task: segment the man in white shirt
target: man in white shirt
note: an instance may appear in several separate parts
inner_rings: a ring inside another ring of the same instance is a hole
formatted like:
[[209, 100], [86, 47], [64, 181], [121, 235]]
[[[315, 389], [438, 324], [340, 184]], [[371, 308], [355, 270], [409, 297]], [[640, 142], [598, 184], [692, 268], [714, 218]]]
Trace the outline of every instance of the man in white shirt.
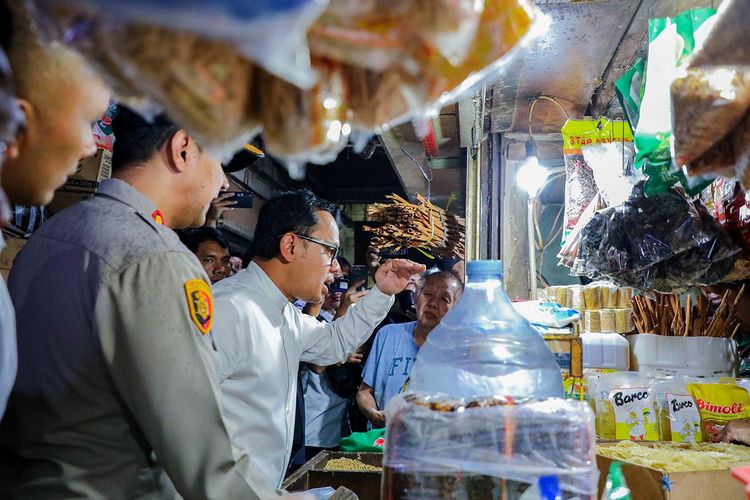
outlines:
[[343, 317], [330, 323], [322, 323], [298, 310], [291, 301], [299, 299], [309, 303], [321, 302], [339, 266], [335, 258], [338, 252], [339, 232], [333, 214], [335, 207], [306, 189], [283, 194], [268, 201], [261, 209], [254, 237], [255, 257], [247, 268], [215, 285], [215, 319], [213, 332], [219, 355], [217, 366], [222, 392], [222, 403], [234, 444], [245, 450], [254, 466], [274, 484], [280, 484], [290, 456], [294, 426], [298, 365], [300, 361], [326, 366], [341, 362], [370, 336], [374, 328], [386, 315], [393, 301], [393, 295], [405, 288], [412, 274], [424, 271], [424, 266], [405, 260], [391, 260], [382, 265], [375, 276], [376, 286]]

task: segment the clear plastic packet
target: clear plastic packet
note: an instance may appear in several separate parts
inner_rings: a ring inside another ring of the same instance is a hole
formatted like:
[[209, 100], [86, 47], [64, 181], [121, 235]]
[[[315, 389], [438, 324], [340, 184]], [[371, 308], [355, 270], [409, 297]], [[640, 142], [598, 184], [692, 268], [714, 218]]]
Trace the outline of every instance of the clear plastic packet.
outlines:
[[404, 91], [418, 84], [409, 74], [397, 67], [390, 68], [382, 71], [377, 71], [343, 63], [341, 68], [345, 86], [347, 102], [351, 112], [351, 123], [353, 128], [367, 130], [379, 131], [383, 125], [403, 122], [408, 120], [410, 106]]
[[745, 0], [724, 0], [718, 8], [714, 25], [709, 32], [700, 51], [696, 53], [691, 61], [690, 66], [695, 68], [721, 66], [750, 67], [750, 49], [747, 43], [747, 21], [750, 17], [750, 4]]
[[72, 12], [57, 8], [46, 14], [55, 17], [59, 27], [68, 34], [68, 41], [88, 59], [111, 86], [119, 99], [141, 111], [163, 109], [178, 124], [193, 134], [200, 145], [221, 155], [232, 153], [258, 133], [260, 124], [257, 112], [251, 105], [254, 75], [258, 68], [233, 47], [224, 42], [205, 38], [188, 31], [172, 29], [149, 23], [118, 23], [95, 19], [80, 20]]
[[592, 170], [596, 184], [607, 206], [616, 206], [621, 204], [629, 198], [633, 187], [641, 178], [632, 166], [635, 154], [631, 129], [627, 122], [600, 118], [597, 125], [597, 129], [593, 136], [593, 142], [584, 143], [581, 148], [584, 159]]
[[656, 404], [659, 421], [659, 430], [662, 441], [689, 442], [702, 442], [703, 438], [701, 430], [701, 420], [698, 406], [687, 388], [688, 384], [702, 381], [693, 377], [668, 377], [654, 381], [653, 387], [656, 398]]
[[[128, 23], [160, 25], [165, 28], [193, 33], [202, 39], [222, 41], [273, 74], [303, 87], [308, 87], [314, 82], [314, 75], [309, 66], [309, 53], [305, 37], [306, 30], [328, 4], [327, 0], [190, 0], [182, 2], [161, 2], [154, 0], [111, 1], [104, 3], [93, 0], [77, 0], [73, 3], [61, 0], [38, 0], [44, 12], [60, 7], [101, 23], [120, 27]], [[117, 37], [118, 43], [124, 40]]]
[[588, 275], [590, 270], [586, 268], [585, 262], [579, 258], [581, 239], [581, 233], [583, 229], [597, 212], [608, 207], [599, 191], [580, 216], [575, 225], [570, 232], [557, 256], [559, 260], [560, 265], [571, 268], [571, 276]]
[[595, 441], [592, 411], [586, 403], [559, 399], [539, 401], [514, 401], [491, 398], [472, 400], [454, 400], [411, 394], [402, 394], [391, 400], [386, 410], [388, 422], [383, 459], [383, 499], [499, 498], [503, 486], [523, 491], [543, 476], [557, 475], [565, 498], [595, 499], [597, 474], [594, 452]]
[[424, 44], [455, 64], [462, 62], [467, 56], [486, 2], [469, 0], [408, 0], [397, 2], [386, 0], [369, 0], [354, 2], [343, 0], [332, 0], [323, 14], [309, 29], [308, 38], [312, 54], [370, 69], [381, 71], [400, 65], [409, 57], [408, 47], [418, 44]]
[[[671, 86], [672, 116], [672, 143], [674, 160], [679, 165], [687, 165], [701, 157], [737, 125], [750, 106], [750, 72], [740, 71], [727, 67], [690, 69], [685, 76], [675, 79]], [[715, 160], [711, 163], [714, 170], [725, 166]]]
[[729, 233], [733, 237], [734, 241], [740, 245], [746, 253], [750, 253], [750, 198], [737, 181], [720, 178], [713, 183], [711, 190], [713, 202], [714, 216]]
[[550, 21], [548, 17], [544, 15], [528, 0], [514, 0], [507, 2], [485, 1], [479, 22], [471, 44], [464, 59], [457, 63], [439, 52], [430, 48], [429, 44], [414, 46], [414, 56], [420, 69], [415, 73], [428, 83], [428, 93], [426, 97], [420, 96], [423, 101], [434, 103], [425, 109], [425, 113], [435, 113], [443, 106], [456, 101], [461, 96], [497, 79], [499, 73], [515, 58], [523, 54], [522, 50], [547, 31]]
[[303, 164], [309, 162], [322, 164], [335, 160], [339, 152], [346, 146], [351, 130], [349, 109], [345, 99], [345, 89], [341, 65], [317, 58], [312, 61], [318, 75], [318, 81], [310, 90], [302, 89], [261, 70], [255, 82], [258, 100], [256, 104], [263, 127], [263, 134], [266, 147], [273, 156], [292, 164]]
[[377, 71], [382, 71], [398, 65], [407, 56], [405, 49], [409, 37], [415, 37], [413, 30], [410, 35], [402, 27], [402, 19], [398, 12], [408, 8], [414, 1], [401, 2], [401, 6], [387, 0], [367, 0], [355, 2], [344, 0], [331, 0], [328, 7], [309, 29], [307, 37], [311, 52], [317, 57], [322, 57], [339, 62]]
[[593, 273], [599, 274], [620, 284], [640, 289], [667, 292], [720, 281], [731, 270], [739, 251], [729, 236], [711, 216], [700, 202], [691, 203], [681, 193], [674, 189], [651, 197], [645, 197], [639, 183], [630, 200], [621, 206], [607, 209], [596, 214], [582, 231], [582, 241], [579, 257]]
[[581, 216], [599, 191], [594, 178], [593, 171], [584, 158], [582, 148], [585, 143], [593, 143], [598, 133], [598, 121], [593, 119], [577, 120], [568, 119], [561, 130], [564, 142], [563, 151], [566, 169], [565, 196], [565, 216], [563, 226], [562, 246], [566, 245], [569, 236], [578, 222]]

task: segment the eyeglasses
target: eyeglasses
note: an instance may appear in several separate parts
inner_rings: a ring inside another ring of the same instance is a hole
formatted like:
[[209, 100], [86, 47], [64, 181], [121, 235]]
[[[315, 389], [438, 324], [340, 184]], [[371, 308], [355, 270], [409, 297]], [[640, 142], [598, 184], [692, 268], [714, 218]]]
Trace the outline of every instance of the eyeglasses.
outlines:
[[332, 267], [334, 263], [339, 251], [339, 247], [329, 242], [297, 233], [292, 233], [296, 236], [300, 238], [317, 244], [323, 247], [328, 250], [331, 255], [331, 259], [329, 267]]

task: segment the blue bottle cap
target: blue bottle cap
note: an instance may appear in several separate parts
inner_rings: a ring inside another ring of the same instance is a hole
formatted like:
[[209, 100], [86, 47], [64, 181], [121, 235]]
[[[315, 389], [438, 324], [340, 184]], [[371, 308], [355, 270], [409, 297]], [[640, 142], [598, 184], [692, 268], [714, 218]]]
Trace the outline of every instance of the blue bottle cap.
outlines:
[[561, 498], [559, 480], [557, 476], [541, 476], [538, 481], [538, 486], [541, 500], [557, 500]]
[[502, 279], [503, 273], [503, 265], [501, 260], [478, 260], [467, 262], [466, 267], [467, 278], [493, 278]]

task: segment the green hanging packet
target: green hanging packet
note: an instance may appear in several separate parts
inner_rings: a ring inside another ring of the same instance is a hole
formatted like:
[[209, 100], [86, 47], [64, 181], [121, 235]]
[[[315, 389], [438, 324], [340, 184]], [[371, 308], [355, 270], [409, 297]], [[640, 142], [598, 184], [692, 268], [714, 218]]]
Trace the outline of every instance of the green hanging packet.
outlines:
[[632, 130], [636, 130], [638, 123], [645, 84], [646, 59], [640, 58], [635, 63], [632, 68], [626, 71], [615, 83], [615, 92], [625, 113], [628, 122]]
[[709, 28], [711, 23], [705, 23], [715, 15], [715, 9], [704, 8], [688, 10], [673, 18], [655, 18], [649, 20], [649, 44], [645, 75], [645, 84], [639, 114], [635, 138], [636, 152], [635, 167], [647, 175], [648, 179], [644, 188], [644, 193], [649, 196], [664, 192], [677, 182], [681, 183], [688, 195], [692, 196], [697, 194], [710, 184], [713, 180], [699, 177], [688, 179], [681, 169], [673, 164], [670, 143], [672, 131], [670, 86], [686, 67], [692, 54], [696, 49], [696, 41], [705, 38], [703, 32]]

